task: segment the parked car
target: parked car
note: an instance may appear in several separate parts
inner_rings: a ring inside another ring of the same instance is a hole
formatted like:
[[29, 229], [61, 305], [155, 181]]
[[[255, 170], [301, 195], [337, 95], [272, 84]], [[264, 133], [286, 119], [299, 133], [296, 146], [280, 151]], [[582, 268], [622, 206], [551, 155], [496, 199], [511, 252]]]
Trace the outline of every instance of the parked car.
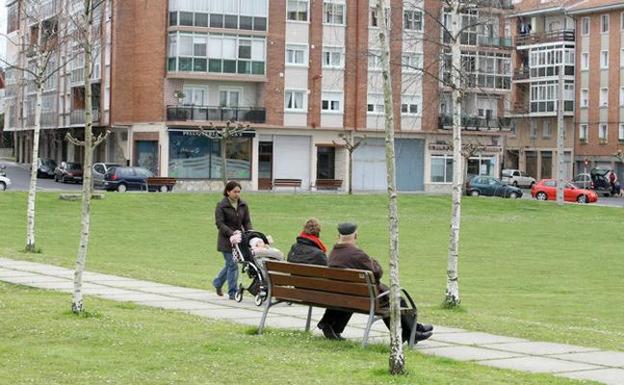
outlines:
[[66, 182], [82, 183], [83, 175], [83, 170], [81, 165], [77, 163], [69, 162], [61, 162], [60, 166], [56, 167], [55, 172], [54, 180], [57, 182], [67, 183]]
[[493, 177], [485, 176], [473, 176], [466, 184], [466, 191], [467, 195], [474, 196], [484, 195], [485, 196], [497, 196], [514, 199], [519, 198], [523, 195], [522, 190], [516, 187], [504, 184], [499, 180]]
[[[564, 201], [570, 202], [587, 203], [597, 202], [598, 196], [596, 192], [592, 190], [578, 188], [573, 183], [566, 182], [564, 189]], [[557, 181], [553, 179], [543, 179], [536, 183], [531, 190], [531, 196], [538, 200], [556, 200]]]
[[39, 158], [37, 161], [37, 178], [54, 178], [55, 174], [55, 170], [57, 167], [57, 163], [53, 159], [45, 158]]
[[573, 178], [572, 182], [576, 187], [584, 189], [591, 189], [606, 196], [611, 196], [612, 190], [608, 179], [608, 175], [611, 170], [609, 169], [594, 168], [588, 173], [581, 173], [577, 175]]
[[115, 167], [122, 167], [121, 165], [112, 163], [95, 163], [92, 168], [93, 185], [97, 188], [104, 188], [104, 177], [110, 168]]
[[111, 167], [104, 176], [104, 188], [109, 191], [113, 191], [124, 192], [128, 190], [145, 190], [146, 186], [146, 179], [153, 176], [152, 172], [146, 169], [139, 167]]
[[4, 175], [0, 175], [0, 191], [5, 191], [11, 184], [11, 180], [7, 177]]
[[533, 177], [527, 175], [526, 172], [515, 169], [503, 169], [501, 174], [502, 178], [501, 179], [502, 183], [512, 185], [516, 187], [522, 186], [530, 188], [536, 181]]

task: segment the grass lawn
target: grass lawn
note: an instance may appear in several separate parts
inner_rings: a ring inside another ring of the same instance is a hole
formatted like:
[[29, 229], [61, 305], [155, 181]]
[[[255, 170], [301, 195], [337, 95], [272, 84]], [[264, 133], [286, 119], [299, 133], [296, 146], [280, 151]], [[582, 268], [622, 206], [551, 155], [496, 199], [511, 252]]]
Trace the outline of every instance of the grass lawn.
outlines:
[[392, 377], [387, 374], [388, 349], [380, 346], [364, 349], [354, 343], [336, 343], [301, 332], [270, 330], [263, 336], [253, 335], [252, 329], [230, 323], [211, 321], [188, 315], [146, 308], [129, 304], [88, 298], [87, 307], [96, 310], [87, 317], [77, 317], [68, 312], [68, 295], [20, 287], [0, 283], [0, 363], [0, 384], [133, 384], [329, 384], [509, 384], [571, 385], [583, 383], [555, 377], [502, 370], [440, 358], [428, 357], [409, 350], [406, 354], [408, 376]]
[[[400, 203], [401, 282], [421, 304], [422, 321], [531, 339], [582, 345], [624, 351], [624, 300], [621, 294], [624, 268], [624, 247], [622, 233], [623, 209], [573, 205], [563, 206], [535, 201], [476, 198], [464, 198], [460, 254], [460, 287], [463, 304], [461, 310], [447, 311], [440, 306], [444, 295], [450, 209], [450, 197], [441, 196], [401, 195]], [[126, 194], [108, 193], [104, 200], [93, 202], [91, 239], [87, 268], [91, 270], [192, 287], [210, 288], [210, 281], [222, 265], [222, 256], [216, 252], [216, 229], [213, 222], [213, 210], [220, 196], [216, 194]], [[273, 236], [279, 249], [287, 252], [307, 216], [316, 216], [325, 227], [320, 237], [330, 245], [336, 237], [335, 225], [340, 221], [351, 220], [360, 224], [360, 246], [387, 266], [386, 196], [378, 195], [298, 194], [294, 195], [247, 193], [243, 196], [249, 203], [255, 228]], [[28, 255], [20, 252], [25, 242], [26, 193], [2, 193], [0, 197], [0, 256], [44, 262], [73, 267], [79, 239], [80, 202], [59, 201], [57, 193], [39, 193], [37, 206], [37, 246], [43, 249], [41, 254]]]

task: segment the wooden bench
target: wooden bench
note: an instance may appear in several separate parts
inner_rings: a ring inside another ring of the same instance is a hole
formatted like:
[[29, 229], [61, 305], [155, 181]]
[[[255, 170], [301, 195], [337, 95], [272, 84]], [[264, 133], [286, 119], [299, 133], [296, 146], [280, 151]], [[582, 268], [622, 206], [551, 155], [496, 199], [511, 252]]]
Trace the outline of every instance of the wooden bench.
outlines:
[[340, 179], [317, 179], [316, 182], [316, 188], [320, 190], [322, 189], [329, 190], [337, 190], [341, 188], [342, 186], [343, 181]]
[[[276, 261], [266, 261], [267, 279], [268, 292], [264, 310], [258, 329], [258, 334], [262, 334], [270, 307], [283, 302], [300, 304], [309, 306], [306, 321], [305, 330], [309, 332], [313, 307], [327, 308], [365, 314], [369, 315], [361, 346], [366, 346], [371, 328], [374, 322], [381, 320], [389, 315], [389, 309], [380, 305], [380, 299], [389, 295], [389, 290], [379, 294], [372, 271], [336, 268]], [[415, 342], [417, 310], [412, 299], [406, 291], [402, 290], [409, 307], [400, 310], [413, 312], [414, 322], [408, 346], [413, 347]]]
[[176, 178], [168, 177], [149, 177], [146, 179], [147, 189], [149, 191], [154, 191], [167, 192], [172, 190], [177, 181]]
[[272, 184], [272, 188], [279, 187], [294, 187], [295, 193], [297, 188], [301, 188], [302, 180], [300, 179], [274, 179]]

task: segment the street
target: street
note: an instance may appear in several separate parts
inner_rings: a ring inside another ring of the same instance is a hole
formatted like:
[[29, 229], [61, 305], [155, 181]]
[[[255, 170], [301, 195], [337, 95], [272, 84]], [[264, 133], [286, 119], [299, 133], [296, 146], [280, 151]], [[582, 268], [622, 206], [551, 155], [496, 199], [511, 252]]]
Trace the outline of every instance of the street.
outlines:
[[[0, 160], [0, 165], [6, 165], [6, 175], [11, 181], [11, 185], [7, 191], [28, 191], [30, 180], [29, 168], [27, 165], [19, 164], [10, 161]], [[37, 183], [37, 191], [44, 192], [67, 191], [80, 191], [82, 187], [80, 184], [68, 184], [58, 183], [51, 179], [38, 178]]]

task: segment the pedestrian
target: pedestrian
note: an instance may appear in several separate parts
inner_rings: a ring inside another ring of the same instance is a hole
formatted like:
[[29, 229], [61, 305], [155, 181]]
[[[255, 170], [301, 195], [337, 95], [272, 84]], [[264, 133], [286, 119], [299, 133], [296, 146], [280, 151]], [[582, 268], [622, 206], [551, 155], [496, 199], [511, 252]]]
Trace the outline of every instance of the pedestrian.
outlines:
[[611, 192], [614, 196], [616, 193], [616, 187], [617, 177], [614, 171], [612, 170], [611, 170], [608, 176], [609, 183], [610, 185]]
[[[339, 238], [329, 255], [329, 267], [369, 270], [373, 273], [379, 294], [389, 291], [388, 287], [380, 282], [383, 271], [379, 263], [368, 255], [356, 245], [357, 235], [357, 224], [343, 223], [338, 225]], [[344, 339], [341, 335], [352, 315], [351, 312], [332, 309], [327, 309], [318, 324], [326, 338], [340, 340]], [[431, 337], [433, 326], [419, 323], [413, 326], [413, 317], [408, 314], [401, 314], [402, 338], [403, 342], [408, 341], [413, 327], [416, 326], [415, 341], [420, 341]], [[389, 307], [389, 295], [385, 295], [380, 298], [380, 306], [384, 308]], [[390, 318], [386, 317], [382, 320], [390, 330]], [[401, 308], [407, 308], [406, 302], [401, 298]]]
[[306, 264], [320, 265], [327, 266], [327, 255], [326, 257], [327, 248], [323, 242], [319, 238], [321, 230], [320, 222], [315, 218], [309, 218], [305, 223], [301, 232], [292, 246], [287, 257], [288, 262]]
[[232, 248], [230, 237], [235, 236], [239, 236], [241, 232], [252, 230], [249, 208], [245, 201], [240, 199], [241, 189], [240, 183], [232, 180], [226, 183], [223, 194], [224, 198], [216, 205], [215, 214], [215, 223], [218, 230], [217, 245], [217, 250], [223, 254], [225, 264], [218, 274], [212, 282], [219, 296], [223, 296], [222, 287], [227, 280], [229, 299], [234, 300], [237, 289], [238, 270], [236, 262], [232, 259]]

